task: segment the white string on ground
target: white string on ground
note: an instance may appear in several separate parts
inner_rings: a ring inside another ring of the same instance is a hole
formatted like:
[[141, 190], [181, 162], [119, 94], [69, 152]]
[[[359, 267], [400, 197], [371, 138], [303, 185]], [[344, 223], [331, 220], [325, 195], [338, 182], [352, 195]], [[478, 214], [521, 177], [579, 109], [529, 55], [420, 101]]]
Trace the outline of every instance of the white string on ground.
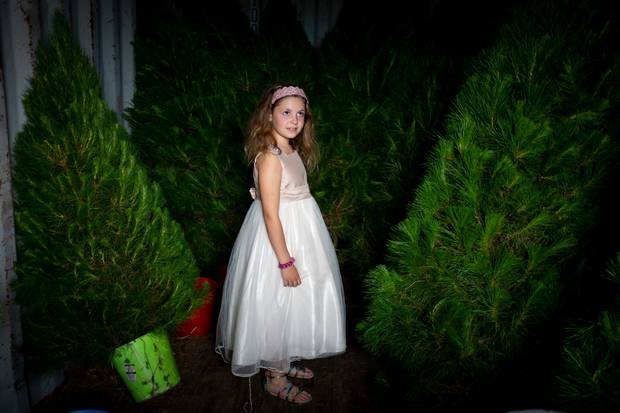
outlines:
[[247, 410], [248, 404], [248, 402], [245, 402], [243, 406], [243, 408], [244, 412], [249, 413], [251, 413], [253, 410], [252, 398], [251, 385], [251, 377], [252, 376], [248, 377], [249, 398], [249, 411]]

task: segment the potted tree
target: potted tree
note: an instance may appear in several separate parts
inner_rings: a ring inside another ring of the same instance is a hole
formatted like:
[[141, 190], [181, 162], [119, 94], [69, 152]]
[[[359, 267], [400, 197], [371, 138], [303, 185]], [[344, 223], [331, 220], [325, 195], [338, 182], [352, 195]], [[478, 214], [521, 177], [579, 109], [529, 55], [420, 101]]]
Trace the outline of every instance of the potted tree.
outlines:
[[72, 37], [64, 17], [58, 13], [54, 21], [54, 31], [49, 41], [39, 45], [30, 87], [23, 99], [28, 120], [22, 132], [17, 136], [15, 148], [14, 182], [16, 193], [16, 229], [18, 245], [17, 279], [14, 288], [23, 312], [25, 355], [30, 369], [61, 366], [107, 363], [111, 358], [125, 382], [147, 388], [131, 392], [137, 402], [163, 392], [178, 382], [178, 374], [166, 333], [189, 315], [201, 302], [203, 295], [193, 288], [199, 271], [179, 225], [169, 217], [160, 188], [150, 181], [142, 164], [138, 162], [126, 132], [102, 98], [97, 73]]

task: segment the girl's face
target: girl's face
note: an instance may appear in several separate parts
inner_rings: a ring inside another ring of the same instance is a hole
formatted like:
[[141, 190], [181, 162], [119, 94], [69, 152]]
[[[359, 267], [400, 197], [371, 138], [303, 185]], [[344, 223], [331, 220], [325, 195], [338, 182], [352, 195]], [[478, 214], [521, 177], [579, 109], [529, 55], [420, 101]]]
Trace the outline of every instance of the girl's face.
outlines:
[[272, 132], [276, 138], [294, 139], [303, 129], [305, 121], [305, 100], [297, 96], [288, 96], [277, 102], [270, 115], [270, 120], [272, 124]]

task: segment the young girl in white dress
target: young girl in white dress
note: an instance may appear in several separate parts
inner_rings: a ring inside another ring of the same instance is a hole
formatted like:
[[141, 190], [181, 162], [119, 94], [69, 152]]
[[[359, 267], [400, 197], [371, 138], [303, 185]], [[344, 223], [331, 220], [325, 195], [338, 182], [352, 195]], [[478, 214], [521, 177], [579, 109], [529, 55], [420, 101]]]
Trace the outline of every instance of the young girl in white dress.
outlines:
[[308, 403], [311, 399], [310, 394], [289, 382], [288, 377], [311, 379], [315, 374], [306, 367], [292, 365], [293, 361], [331, 356], [344, 352], [346, 348], [344, 295], [337, 257], [329, 234], [318, 206], [308, 187], [305, 165], [311, 168], [316, 165], [317, 151], [308, 99], [303, 90], [295, 86], [273, 86], [265, 92], [251, 118], [245, 149], [247, 161], [253, 163], [254, 188], [249, 190], [254, 200], [247, 213], [230, 255], [216, 332], [216, 350], [230, 366], [235, 376], [249, 377], [265, 369], [264, 387], [270, 394], [297, 404]]

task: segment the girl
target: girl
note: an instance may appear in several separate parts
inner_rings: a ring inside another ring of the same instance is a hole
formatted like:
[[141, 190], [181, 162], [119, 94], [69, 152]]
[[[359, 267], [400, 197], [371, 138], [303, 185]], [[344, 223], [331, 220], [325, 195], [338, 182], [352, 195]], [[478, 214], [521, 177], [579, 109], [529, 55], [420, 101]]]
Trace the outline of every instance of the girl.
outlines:
[[288, 377], [310, 379], [314, 374], [309, 368], [291, 365], [292, 361], [330, 356], [345, 352], [345, 313], [343, 287], [335, 250], [319, 209], [309, 190], [304, 163], [312, 168], [316, 165], [317, 152], [308, 98], [300, 87], [279, 85], [270, 88], [264, 93], [251, 119], [245, 149], [246, 159], [254, 164], [253, 175], [255, 188], [250, 189], [254, 201], [250, 206], [231, 252], [216, 333], [216, 350], [231, 367], [233, 375], [249, 377], [264, 369], [264, 388], [271, 394], [294, 403], [302, 404], [311, 401], [310, 394], [289, 382]]

